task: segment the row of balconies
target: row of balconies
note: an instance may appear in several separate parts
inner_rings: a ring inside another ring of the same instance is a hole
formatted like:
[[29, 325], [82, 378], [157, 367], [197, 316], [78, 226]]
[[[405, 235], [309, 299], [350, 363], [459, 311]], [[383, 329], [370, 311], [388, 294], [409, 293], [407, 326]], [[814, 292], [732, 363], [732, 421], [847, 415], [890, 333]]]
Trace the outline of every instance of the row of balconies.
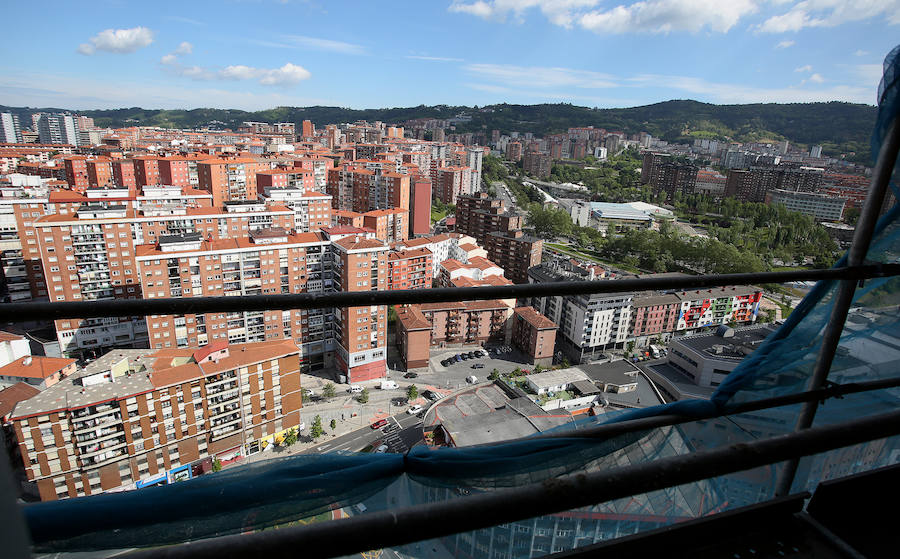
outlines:
[[73, 422], [73, 431], [76, 435], [79, 433], [90, 430], [110, 424], [114, 424], [121, 421], [121, 413], [117, 412], [114, 414], [100, 418], [89, 419], [82, 421], [77, 421]]

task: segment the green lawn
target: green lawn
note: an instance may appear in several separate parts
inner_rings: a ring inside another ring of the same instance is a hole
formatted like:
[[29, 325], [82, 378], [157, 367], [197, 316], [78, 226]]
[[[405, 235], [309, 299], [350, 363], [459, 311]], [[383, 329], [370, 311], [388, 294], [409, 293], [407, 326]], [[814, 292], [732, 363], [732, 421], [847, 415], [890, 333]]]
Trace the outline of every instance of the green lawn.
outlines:
[[623, 264], [610, 262], [598, 257], [596, 251], [583, 251], [566, 245], [562, 245], [558, 243], [545, 243], [545, 245], [558, 251], [571, 256], [615, 267], [627, 271], [638, 274], [643, 272], [636, 268]]

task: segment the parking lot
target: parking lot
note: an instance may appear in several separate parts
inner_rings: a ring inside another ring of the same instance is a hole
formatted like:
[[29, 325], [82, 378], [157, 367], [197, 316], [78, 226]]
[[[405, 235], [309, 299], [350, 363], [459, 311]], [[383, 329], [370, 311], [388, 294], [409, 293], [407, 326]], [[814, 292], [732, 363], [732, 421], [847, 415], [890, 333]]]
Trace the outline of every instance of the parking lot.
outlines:
[[[441, 362], [458, 354], [476, 351], [476, 347], [454, 348], [432, 350], [428, 371], [418, 373], [417, 378], [406, 380], [420, 385], [429, 385], [448, 390], [455, 390], [461, 388], [467, 384], [466, 377], [475, 376], [478, 382], [484, 382], [495, 367], [501, 373], [507, 373], [517, 368], [531, 369], [532, 365], [526, 361], [523, 354], [513, 347], [501, 353], [491, 352], [486, 356], [457, 361], [445, 365]], [[473, 368], [474, 364], [482, 367]], [[488, 349], [497, 348], [490, 345]]]

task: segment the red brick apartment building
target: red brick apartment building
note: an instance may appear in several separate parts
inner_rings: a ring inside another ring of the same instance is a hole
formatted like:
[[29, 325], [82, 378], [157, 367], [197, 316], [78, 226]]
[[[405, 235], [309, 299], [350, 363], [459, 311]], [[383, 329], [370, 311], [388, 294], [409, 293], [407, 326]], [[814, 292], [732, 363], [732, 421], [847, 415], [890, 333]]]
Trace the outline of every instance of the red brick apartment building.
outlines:
[[512, 344], [519, 348], [534, 365], [552, 365], [556, 338], [557, 326], [554, 322], [541, 314], [531, 307], [520, 307], [515, 309], [512, 321]]
[[430, 250], [423, 248], [410, 250], [391, 252], [388, 257], [388, 290], [431, 288], [432, 284], [432, 254]]
[[148, 349], [114, 350], [40, 393], [16, 404], [9, 416], [28, 481], [34, 485], [41, 499], [46, 501], [175, 482], [208, 471], [213, 456], [225, 461], [259, 452], [276, 443], [285, 431], [300, 424], [301, 388], [297, 345], [289, 340], [233, 345], [220, 341], [200, 349], [154, 350]]
[[[347, 380], [352, 383], [386, 376], [386, 366], [387, 306], [374, 306], [335, 308], [335, 359], [340, 369], [346, 372]], [[354, 234], [350, 234], [339, 238], [331, 237], [334, 256], [333, 273], [334, 290], [344, 292], [374, 291], [388, 289], [388, 247], [381, 241]]]

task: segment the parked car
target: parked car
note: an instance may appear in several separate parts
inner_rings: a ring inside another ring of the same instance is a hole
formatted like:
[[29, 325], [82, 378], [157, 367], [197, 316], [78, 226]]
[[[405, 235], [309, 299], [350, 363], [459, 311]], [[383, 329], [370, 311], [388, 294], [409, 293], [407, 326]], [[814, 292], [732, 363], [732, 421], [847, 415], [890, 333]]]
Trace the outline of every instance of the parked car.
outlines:
[[391, 403], [396, 406], [402, 406], [407, 404], [408, 402], [408, 398], [404, 397], [396, 397], [391, 400]]
[[454, 357], [454, 359], [456, 362], [460, 362], [462, 359], [461, 355], [457, 354]]
[[470, 352], [467, 354], [470, 359], [474, 359], [474, 358], [478, 357], [475, 352]]
[[436, 401], [440, 398], [437, 394], [430, 390], [425, 390], [422, 394], [423, 397], [430, 401]]
[[358, 385], [353, 385], [349, 387], [348, 392], [352, 394], [354, 394], [361, 393], [363, 389], [364, 388]]
[[374, 430], [375, 429], [379, 429], [383, 427], [388, 423], [387, 419], [381, 419], [371, 424], [371, 428]]
[[474, 369], [479, 369], [484, 368], [484, 364], [478, 363], [471, 365], [471, 368]]
[[406, 372], [408, 373], [404, 374], [404, 378], [410, 379], [419, 377], [418, 376], [418, 374], [414, 372]]
[[473, 375], [471, 376], [466, 377], [466, 381], [469, 383], [474, 384], [478, 382], [477, 377]]
[[385, 444], [381, 444], [375, 451], [375, 453], [386, 453], [389, 447]]
[[411, 407], [407, 410], [407, 414], [414, 415], [422, 410], [423, 408], [421, 405], [417, 404]]
[[476, 352], [478, 356], [482, 358], [487, 357], [487, 353], [483, 350], [480, 350]]
[[468, 354], [460, 354], [461, 361], [462, 360], [468, 360], [469, 358]]
[[446, 367], [455, 362], [455, 359], [449, 358], [448, 358], [441, 361], [441, 364]]

